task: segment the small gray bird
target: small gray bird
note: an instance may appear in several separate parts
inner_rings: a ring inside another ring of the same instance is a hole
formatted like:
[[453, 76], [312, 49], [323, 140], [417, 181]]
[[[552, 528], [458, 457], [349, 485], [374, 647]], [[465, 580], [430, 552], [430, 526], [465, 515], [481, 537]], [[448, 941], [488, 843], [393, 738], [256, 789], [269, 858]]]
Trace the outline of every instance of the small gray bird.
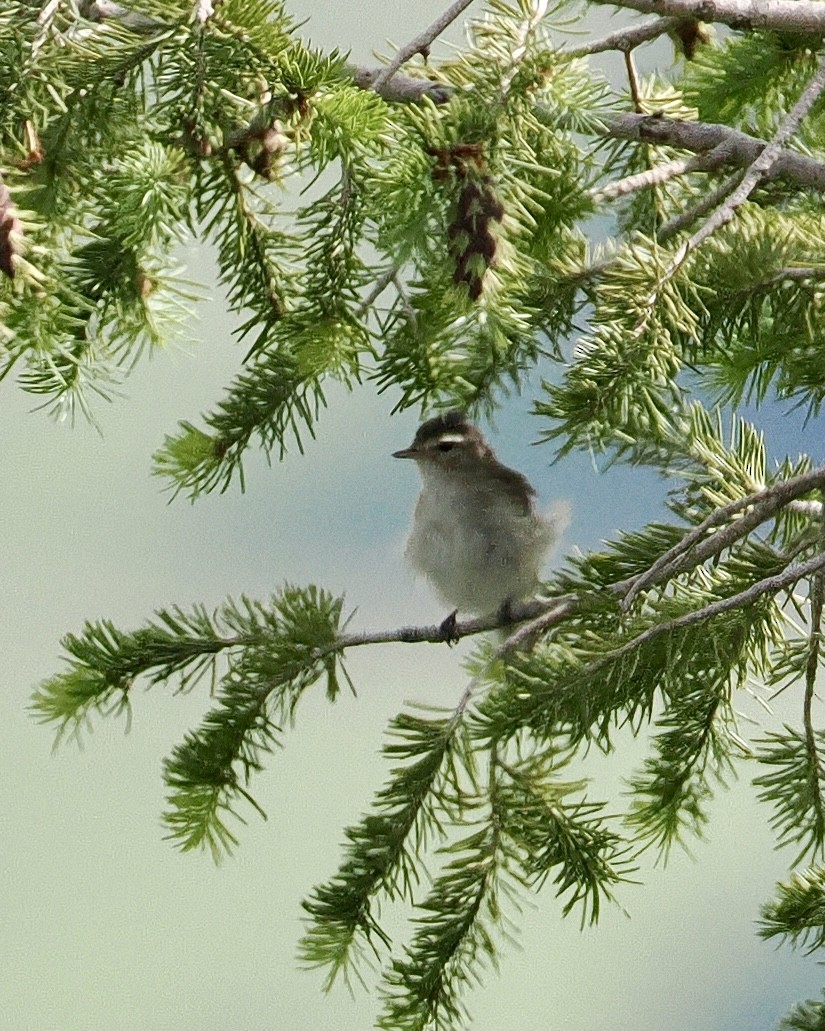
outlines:
[[535, 508], [533, 487], [523, 475], [499, 462], [479, 430], [460, 411], [451, 411], [422, 423], [410, 447], [394, 453], [393, 457], [414, 459], [423, 480], [406, 549], [406, 557], [414, 570], [425, 575], [444, 604], [466, 613], [486, 616], [508, 610], [512, 604], [530, 597], [537, 588], [542, 561], [560, 531], [555, 520], [542, 517]]

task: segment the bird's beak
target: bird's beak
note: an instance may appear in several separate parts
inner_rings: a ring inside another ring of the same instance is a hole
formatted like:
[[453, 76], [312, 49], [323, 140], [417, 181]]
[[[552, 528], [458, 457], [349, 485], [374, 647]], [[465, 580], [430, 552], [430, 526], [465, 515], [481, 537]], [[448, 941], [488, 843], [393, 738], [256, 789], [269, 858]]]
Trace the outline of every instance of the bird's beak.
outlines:
[[393, 452], [391, 457], [402, 459], [415, 459], [418, 455], [418, 451], [412, 447]]

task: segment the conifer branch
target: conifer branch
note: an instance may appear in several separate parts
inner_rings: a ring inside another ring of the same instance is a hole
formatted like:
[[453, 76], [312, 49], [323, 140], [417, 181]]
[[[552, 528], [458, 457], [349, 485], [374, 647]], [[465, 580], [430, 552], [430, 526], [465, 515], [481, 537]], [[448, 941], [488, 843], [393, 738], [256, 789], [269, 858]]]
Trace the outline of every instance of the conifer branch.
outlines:
[[596, 673], [603, 667], [638, 649], [643, 645], [657, 637], [707, 621], [725, 612], [749, 606], [764, 594], [776, 594], [801, 580], [825, 568], [825, 554], [819, 554], [805, 562], [789, 566], [780, 573], [765, 578], [752, 584], [744, 590], [673, 618], [654, 625], [597, 659], [582, 670], [582, 676], [589, 677]]
[[685, 259], [709, 237], [733, 218], [737, 208], [745, 202], [759, 183], [775, 174], [773, 169], [781, 159], [784, 147], [825, 88], [825, 57], [824, 55], [816, 72], [795, 104], [783, 121], [773, 138], [750, 165], [740, 183], [730, 196], [692, 236], [682, 245], [665, 273], [663, 278], [668, 278]]
[[654, 14], [682, 19], [694, 19], [706, 22], [720, 22], [740, 31], [766, 29], [781, 32], [797, 32], [815, 35], [825, 34], [825, 7], [816, 0], [723, 0], [595, 0], [596, 3], [623, 8], [646, 14]]
[[[824, 505], [825, 473], [803, 458], [768, 474], [765, 444], [736, 420], [730, 445], [701, 403], [686, 407], [688, 362], [731, 397], [771, 390], [817, 410], [825, 399], [821, 365], [821, 212], [804, 190], [825, 194], [825, 162], [792, 151], [792, 136], [825, 82], [812, 53], [825, 35], [825, 4], [798, 0], [616, 0], [664, 16], [575, 46], [544, 41], [543, 20], [553, 0], [492, 0], [466, 46], [433, 70], [415, 60], [472, 2], [459, 0], [380, 69], [349, 65], [302, 42], [280, 0], [193, 0], [164, 7], [162, 0], [47, 2], [27, 21], [24, 0], [13, 0], [0, 18], [8, 67], [0, 80], [7, 103], [0, 202], [0, 279], [7, 275], [0, 311], [12, 361], [27, 348], [65, 389], [110, 335], [129, 358], [153, 327], [149, 304], [181, 235], [218, 245], [220, 285], [252, 344], [239, 377], [200, 430], [186, 423], [158, 455], [158, 466], [192, 494], [229, 485], [254, 437], [268, 455], [313, 432], [330, 381], [353, 386], [365, 372], [412, 404], [496, 406], [498, 385], [521, 382], [545, 347], [561, 358], [579, 317], [591, 326], [552, 403], [535, 410], [556, 420], [562, 451], [587, 442], [685, 473], [686, 489], [669, 500], [674, 516], [570, 559], [554, 572], [541, 599], [445, 630], [444, 624], [348, 633], [341, 599], [315, 588], [285, 588], [268, 603], [229, 601], [217, 611], [164, 609], [131, 633], [100, 621], [65, 639], [68, 666], [40, 686], [32, 707], [61, 734], [78, 734], [90, 717], [131, 712], [136, 683], [190, 690], [202, 677], [211, 682], [209, 710], [165, 761], [167, 832], [180, 849], [207, 848], [218, 858], [237, 843], [228, 814], [243, 820], [252, 784], [312, 687], [337, 698], [348, 648], [396, 642], [442, 642], [500, 628], [505, 633], [480, 645], [456, 703], [431, 718], [400, 715], [384, 750], [393, 768], [365, 814], [346, 829], [340, 871], [309, 896], [304, 958], [334, 975], [355, 973], [360, 952], [382, 956], [390, 941], [378, 907], [386, 902], [413, 907], [414, 932], [389, 970], [386, 1027], [460, 1026], [463, 984], [497, 959], [497, 933], [510, 927], [501, 903], [547, 880], [589, 920], [625, 870], [626, 841], [652, 840], [666, 850], [685, 828], [701, 832], [711, 787], [738, 748], [730, 704], [733, 688], [747, 679], [804, 686], [801, 726], [770, 736], [756, 759], [771, 770], [756, 782], [775, 807], [778, 838], [821, 857], [825, 843], [825, 738], [813, 719], [825, 591]], [[578, 58], [614, 51], [624, 55], [638, 107], [633, 53], [649, 40], [716, 17], [735, 26], [776, 29], [727, 40], [656, 88], [663, 115], [615, 114], [615, 99]], [[579, 781], [560, 783], [557, 772], [593, 741], [609, 752], [619, 723], [634, 733], [653, 723], [655, 753], [636, 779], [629, 833], [614, 833]], [[710, 236], [756, 184], [772, 186], [647, 303], [652, 285], [678, 245], [660, 246], [677, 233]], [[626, 198], [605, 261], [579, 273], [593, 209]], [[612, 181], [588, 191], [600, 164], [587, 144], [618, 140], [674, 149], [638, 175], [646, 147], [610, 145]], [[782, 928], [825, 927], [813, 891], [798, 894]], [[284, 210], [279, 192], [290, 169], [313, 184], [298, 212]], [[483, 266], [484, 288], [473, 294], [457, 254]], [[22, 246], [44, 271], [43, 288], [31, 290]], [[779, 125], [767, 141], [729, 127]], [[804, 138], [819, 155], [820, 107]], [[421, 900], [429, 853], [438, 864], [431, 891]], [[809, 604], [810, 627], [797, 627], [791, 614]], [[479, 199], [487, 221], [468, 217]], [[35, 215], [10, 205], [27, 197]], [[707, 122], [690, 122], [693, 101]], [[341, 182], [322, 193], [339, 166]]]
[[681, 175], [696, 171], [708, 171], [718, 166], [711, 153], [706, 156], [696, 156], [678, 159], [660, 164], [638, 173], [614, 181], [603, 186], [590, 188], [588, 195], [595, 205], [629, 195], [640, 190], [659, 185]]
[[602, 900], [615, 901], [612, 886], [628, 879], [633, 868], [629, 859], [630, 847], [603, 819], [603, 803], [589, 803], [584, 797], [573, 802], [568, 796], [583, 792], [585, 782], [559, 782], [554, 764], [559, 760], [540, 753], [512, 764], [498, 756], [496, 762], [504, 774], [498, 787], [499, 805], [504, 833], [524, 850], [523, 862], [527, 876], [540, 888], [552, 875], [558, 898], [568, 894], [563, 907], [564, 916], [581, 904], [581, 927], [598, 922]]
[[[622, 608], [628, 610], [642, 591], [717, 557], [733, 544], [773, 517], [796, 500], [818, 488], [825, 488], [825, 466], [769, 486], [716, 509], [698, 525], [687, 532], [646, 571], [609, 585], [606, 589], [619, 600]], [[449, 631], [449, 640], [457, 640], [498, 629], [516, 628], [500, 648], [499, 654], [506, 655], [523, 647], [531, 640], [574, 613], [580, 604], [580, 598], [574, 594], [562, 594], [546, 600], [535, 600], [514, 606], [507, 612], [459, 621]], [[443, 624], [409, 626], [383, 631], [361, 631], [343, 634], [313, 654], [316, 658], [355, 647], [392, 643], [444, 643], [448, 638]], [[755, 596], [774, 590], [769, 579], [759, 584]], [[786, 583], [790, 583], [809, 574], [810, 570], [795, 573], [791, 569]], [[710, 617], [701, 610], [701, 614], [693, 613], [699, 621]], [[746, 603], [737, 600], [733, 607]], [[709, 535], [717, 526], [722, 528]]]
[[[625, 585], [620, 584], [615, 587], [623, 595], [622, 606], [627, 611], [641, 591], [662, 579], [666, 579], [687, 568], [704, 562], [710, 557], [718, 555], [736, 541], [776, 514], [791, 501], [825, 485], [825, 467], [821, 467], [797, 477], [774, 484], [716, 509], [703, 521], [683, 536], [677, 544], [662, 556], [644, 573], [635, 577]], [[708, 537], [708, 531], [726, 523], [723, 529]], [[746, 509], [751, 509], [747, 514], [731, 521]]]
[[657, 234], [659, 242], [665, 242], [710, 212], [726, 199], [741, 181], [744, 172], [738, 171], [701, 197], [698, 201], [670, 219], [662, 225]]
[[[624, 113], [603, 117], [601, 132], [608, 138], [631, 140], [684, 149], [706, 157], [708, 170], [726, 166], [747, 169], [755, 162], [767, 145], [766, 141], [725, 125], [673, 119], [660, 114]], [[376, 88], [375, 82], [383, 69], [359, 66], [350, 69], [355, 84], [364, 89], [373, 89], [389, 102], [418, 102], [426, 94], [437, 104], [444, 103], [455, 93], [451, 87], [428, 80], [396, 75], [386, 87]], [[771, 164], [769, 178], [783, 178], [812, 189], [825, 192], [825, 164], [804, 154], [782, 149]]]
[[598, 39], [573, 47], [564, 50], [565, 57], [579, 58], [611, 50], [626, 52], [673, 30], [679, 25], [681, 19], [673, 17], [664, 17], [639, 25], [616, 31]]
[[[699, 153], [709, 153], [719, 148], [717, 164], [748, 169], [756, 161], [767, 145], [766, 141], [720, 124], [695, 122], [673, 119], [660, 115], [645, 115], [626, 113], [605, 118], [605, 135], [610, 138], [631, 140], [675, 147]], [[812, 189], [825, 192], [825, 164], [804, 155], [781, 149], [774, 156], [770, 168], [770, 178], [785, 178]]]
[[645, 760], [642, 770], [632, 778], [630, 786], [634, 798], [627, 821], [666, 858], [675, 843], [682, 843], [683, 831], [688, 830], [698, 836], [709, 819], [706, 804], [711, 795], [710, 776], [719, 782], [730, 767], [730, 738], [723, 723], [729, 712], [729, 670], [724, 663], [719, 663], [718, 668], [696, 681], [687, 676], [685, 691], [667, 700], [665, 714], [656, 722], [661, 731], [654, 739], [655, 754]]
[[466, 1019], [459, 992], [470, 971], [475, 973], [483, 963], [496, 966], [496, 951], [491, 929], [502, 922], [501, 896], [505, 887], [506, 860], [499, 821], [491, 798], [491, 813], [480, 829], [448, 848], [451, 859], [435, 882], [423, 905], [425, 915], [417, 919], [417, 929], [403, 959], [394, 961], [388, 981], [385, 1010], [377, 1025], [385, 1031], [411, 1031], [428, 1027], [447, 1030], [465, 1025]]
[[421, 876], [417, 857], [424, 842], [440, 835], [440, 812], [449, 806], [446, 796], [457, 792], [456, 756], [460, 749], [460, 717], [454, 713], [446, 718], [428, 719], [403, 713], [392, 722], [390, 742], [383, 747], [384, 755], [395, 763], [389, 783], [377, 794], [371, 810], [358, 824], [346, 828], [345, 858], [336, 875], [328, 883], [316, 887], [302, 905], [312, 921], [301, 943], [301, 954], [308, 965], [328, 968], [325, 989], [329, 989], [340, 973], [348, 982], [352, 975], [359, 976], [359, 961], [367, 946], [377, 954], [379, 943], [389, 947], [390, 939], [374, 915], [380, 898], [411, 900]]
[[820, 1031], [825, 1024], [825, 992], [822, 992], [823, 998], [815, 1000], [808, 999], [795, 1005], [781, 1020], [776, 1031]]
[[[767, 734], [761, 743], [763, 748], [755, 754], [760, 765], [770, 767], [771, 771], [754, 778], [753, 783], [759, 790], [760, 799], [773, 804], [775, 808], [771, 821], [780, 846], [798, 845], [799, 849], [794, 859], [794, 864], [801, 862], [808, 856], [822, 858], [825, 841], [825, 798], [822, 793], [825, 782], [825, 765], [822, 758], [825, 747], [825, 732], [815, 731], [812, 749], [806, 728], [801, 732], [785, 724], [781, 731]], [[788, 668], [788, 675], [801, 674], [804, 679], [807, 648], [799, 657], [803, 660], [796, 669]]]
[[429, 47], [434, 41], [474, 0], [454, 0], [453, 4], [445, 11], [429, 26], [411, 41], [398, 51], [387, 66], [380, 73], [372, 84], [374, 90], [379, 91], [388, 84], [405, 62], [415, 55], [420, 54], [426, 58], [429, 52]]
[[[780, 937], [789, 939], [792, 944], [802, 946], [808, 954], [825, 946], [825, 867], [820, 865], [793, 874], [789, 881], [778, 884], [776, 898], [762, 908], [760, 933], [763, 938]], [[810, 1024], [812, 1031], [818, 1025]]]

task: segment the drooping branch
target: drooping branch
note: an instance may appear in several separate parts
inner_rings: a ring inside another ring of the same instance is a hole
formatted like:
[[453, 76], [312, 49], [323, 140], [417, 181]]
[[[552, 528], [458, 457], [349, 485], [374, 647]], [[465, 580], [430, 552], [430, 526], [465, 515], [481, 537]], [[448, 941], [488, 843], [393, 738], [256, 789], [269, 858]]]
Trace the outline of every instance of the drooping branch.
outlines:
[[594, 0], [594, 2], [636, 11], [640, 13], [722, 23], [739, 30], [767, 29], [785, 32], [796, 32], [818, 35], [825, 34], [825, 5], [817, 0]]

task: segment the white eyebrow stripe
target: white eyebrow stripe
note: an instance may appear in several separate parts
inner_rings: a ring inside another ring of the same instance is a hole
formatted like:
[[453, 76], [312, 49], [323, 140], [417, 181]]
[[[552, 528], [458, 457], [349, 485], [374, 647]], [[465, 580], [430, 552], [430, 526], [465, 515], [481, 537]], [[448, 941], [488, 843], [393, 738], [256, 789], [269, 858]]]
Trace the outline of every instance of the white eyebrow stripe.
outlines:
[[466, 435], [458, 433], [453, 434], [447, 433], [439, 435], [436, 439], [436, 443], [453, 443], [457, 444], [466, 441]]

